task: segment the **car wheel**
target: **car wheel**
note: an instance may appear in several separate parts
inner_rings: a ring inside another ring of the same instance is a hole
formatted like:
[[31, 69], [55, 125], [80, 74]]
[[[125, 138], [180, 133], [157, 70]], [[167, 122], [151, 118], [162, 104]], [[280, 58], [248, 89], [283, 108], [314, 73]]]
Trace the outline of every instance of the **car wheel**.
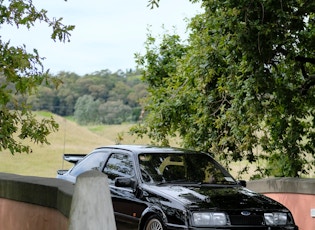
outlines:
[[162, 222], [158, 216], [154, 215], [155, 216], [151, 216], [146, 222], [144, 228], [144, 230], [164, 230], [164, 226], [163, 226]]

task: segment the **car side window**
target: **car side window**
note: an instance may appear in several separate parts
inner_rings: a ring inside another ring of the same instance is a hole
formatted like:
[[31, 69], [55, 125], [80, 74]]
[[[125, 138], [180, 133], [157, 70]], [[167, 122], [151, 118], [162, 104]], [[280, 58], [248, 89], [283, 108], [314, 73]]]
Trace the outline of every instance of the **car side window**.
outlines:
[[100, 151], [98, 152], [94, 152], [86, 156], [87, 157], [83, 159], [85, 160], [80, 162], [70, 171], [70, 175], [75, 176], [77, 176], [84, 172], [95, 169], [97, 170], [101, 170], [101, 168], [108, 157], [108, 155], [111, 153], [104, 151]]
[[108, 177], [110, 183], [114, 183], [115, 178], [118, 177], [132, 177], [134, 174], [134, 168], [133, 163], [131, 158], [128, 154], [122, 153], [113, 153], [109, 158], [103, 171]]

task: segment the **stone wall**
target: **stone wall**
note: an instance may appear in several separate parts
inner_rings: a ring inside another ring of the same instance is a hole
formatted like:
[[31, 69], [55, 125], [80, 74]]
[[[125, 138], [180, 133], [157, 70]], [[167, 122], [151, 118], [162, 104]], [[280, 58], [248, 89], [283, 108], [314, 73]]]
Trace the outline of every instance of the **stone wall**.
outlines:
[[38, 230], [36, 229], [45, 230], [68, 230], [68, 218], [55, 209], [49, 208], [43, 206], [26, 203], [2, 198], [0, 198], [0, 229], [11, 230]]
[[0, 173], [0, 229], [13, 230], [38, 230], [67, 230], [68, 226], [72, 197], [74, 190], [74, 185], [68, 182], [57, 179], [26, 176], [21, 176], [12, 174]]
[[58, 179], [14, 175], [10, 174], [0, 173], [0, 229], [11, 230], [85, 230], [97, 230], [101, 229], [112, 230], [116, 229], [111, 199], [106, 175], [100, 172], [94, 171], [90, 171], [80, 175], [77, 179], [76, 186], [69, 182]]
[[[95, 172], [88, 172], [79, 177], [76, 188], [72, 183], [57, 179], [26, 176], [21, 176], [12, 174], [0, 173], [0, 229], [13, 230], [62, 230], [75, 229], [79, 226], [83, 226], [92, 221], [89, 227], [96, 226], [106, 226], [106, 229], [115, 229], [115, 225], [113, 214], [111, 202], [108, 185], [106, 181], [107, 177], [103, 174]], [[290, 209], [300, 230], [315, 230], [315, 179], [283, 178], [274, 178], [250, 181], [246, 184], [249, 189], [266, 195], [281, 203]], [[99, 199], [108, 202], [106, 206], [97, 206]], [[91, 183], [101, 185], [100, 187], [91, 189]], [[96, 221], [102, 221], [101, 225]], [[107, 207], [105, 212], [102, 208]]]
[[315, 230], [315, 179], [289, 178], [271, 178], [269, 179], [264, 179], [251, 181], [247, 183], [247, 187], [252, 190], [263, 194], [281, 203], [289, 209], [294, 217], [296, 223], [299, 227], [299, 230]]

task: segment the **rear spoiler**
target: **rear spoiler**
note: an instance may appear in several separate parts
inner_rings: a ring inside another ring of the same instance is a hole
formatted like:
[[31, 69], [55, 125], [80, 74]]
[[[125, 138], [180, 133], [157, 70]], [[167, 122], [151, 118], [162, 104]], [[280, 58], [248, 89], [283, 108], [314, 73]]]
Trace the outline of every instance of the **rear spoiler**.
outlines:
[[63, 157], [63, 159], [71, 163], [75, 164], [77, 163], [87, 155], [88, 154], [64, 154]]
[[[63, 156], [63, 160], [67, 161], [71, 163], [76, 164], [88, 154], [64, 154]], [[59, 169], [61, 170], [57, 170], [57, 177], [59, 177], [61, 175], [65, 174], [68, 170], [69, 169]], [[63, 168], [63, 164], [62, 167]]]

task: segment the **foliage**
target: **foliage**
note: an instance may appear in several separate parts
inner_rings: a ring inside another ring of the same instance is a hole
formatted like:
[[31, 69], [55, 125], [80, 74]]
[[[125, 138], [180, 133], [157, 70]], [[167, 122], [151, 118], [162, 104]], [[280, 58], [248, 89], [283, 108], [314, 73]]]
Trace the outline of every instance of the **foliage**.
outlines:
[[[38, 94], [28, 98], [28, 103], [32, 106], [33, 110], [41, 111], [46, 110], [62, 116], [74, 116], [79, 124], [119, 124], [123, 122], [129, 121], [133, 122], [138, 120], [141, 109], [139, 101], [147, 94], [146, 85], [140, 80], [140, 75], [137, 71], [128, 71], [125, 73], [118, 71], [114, 73], [108, 70], [104, 70], [80, 76], [73, 73], [61, 72], [53, 77], [63, 82], [61, 86], [56, 89], [52, 86], [41, 85], [38, 90]], [[94, 114], [85, 114], [91, 112], [92, 110]], [[119, 111], [125, 112], [119, 115]], [[89, 100], [84, 102], [81, 100]]]
[[143, 123], [133, 128], [133, 132], [139, 135], [147, 134], [161, 144], [168, 144], [168, 136], [179, 135], [183, 141], [182, 146], [213, 152], [217, 157], [227, 162], [245, 160], [250, 163], [263, 162], [257, 169], [258, 176], [300, 176], [307, 173], [314, 162], [315, 125], [313, 120], [314, 114], [315, 55], [315, 3], [303, 0], [295, 1], [262, 0], [256, 1], [229, 1], [202, 0], [203, 13], [195, 16], [188, 26], [191, 32], [186, 46], [176, 35], [164, 35], [160, 44], [156, 45], [156, 40], [149, 34], [146, 46], [146, 54], [137, 56], [137, 62], [144, 71], [144, 79], [148, 84], [149, 94], [145, 103], [146, 116]]
[[[1, 80], [0, 95], [0, 150], [9, 149], [13, 155], [16, 152], [31, 152], [30, 146], [21, 142], [22, 140], [27, 139], [35, 143], [48, 143], [47, 139], [47, 135], [58, 128], [58, 124], [51, 118], [47, 119], [37, 120], [32, 114], [30, 108], [25, 101], [27, 96], [35, 93], [38, 85], [52, 83], [56, 86], [60, 83], [54, 79], [49, 78], [48, 72], [44, 70], [38, 51], [35, 48], [32, 53], [27, 53], [25, 45], [16, 47], [10, 45], [10, 41], [4, 41], [0, 36], [0, 82]], [[74, 29], [74, 26], [66, 26], [62, 24], [62, 19], [50, 19], [47, 15], [47, 11], [42, 9], [39, 12], [30, 0], [26, 1], [20, 0], [10, 0], [8, 1], [0, 0], [0, 23], [3, 25], [7, 24], [18, 28], [24, 26], [28, 29], [34, 26], [36, 22], [46, 23], [52, 30], [51, 39], [64, 42], [69, 40], [69, 32]], [[14, 96], [19, 94], [19, 97]]]
[[120, 124], [124, 122], [125, 121], [130, 121], [129, 118], [131, 114], [131, 108], [127, 105], [126, 105], [121, 101], [108, 101], [108, 102], [101, 104], [99, 108], [99, 113], [101, 117], [101, 122], [104, 124]]
[[77, 101], [75, 107], [75, 111], [74, 116], [78, 123], [82, 125], [85, 125], [89, 123], [97, 123], [98, 119], [98, 114], [97, 110], [100, 104], [100, 101], [98, 100], [94, 100], [92, 96], [88, 95], [85, 95], [77, 99]]
[[82, 125], [93, 124], [120, 124], [125, 121], [128, 121], [128, 117], [130, 116], [131, 112], [131, 108], [123, 103], [122, 101], [110, 101], [103, 103], [100, 102], [100, 100], [94, 100], [91, 95], [85, 95], [77, 99], [77, 103], [76, 101], [74, 116], [77, 122]]

